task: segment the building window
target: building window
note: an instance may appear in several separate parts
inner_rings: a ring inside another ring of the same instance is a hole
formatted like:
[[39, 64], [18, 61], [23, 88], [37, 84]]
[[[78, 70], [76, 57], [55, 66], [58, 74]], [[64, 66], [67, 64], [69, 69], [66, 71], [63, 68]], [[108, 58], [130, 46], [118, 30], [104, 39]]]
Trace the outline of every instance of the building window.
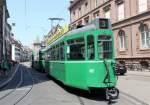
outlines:
[[89, 12], [88, 11], [88, 2], [86, 2], [85, 5], [85, 13]]
[[96, 0], [95, 4], [97, 8], [98, 5], [99, 7], [100, 1], [100, 0]]
[[139, 6], [139, 12], [143, 12], [147, 10], [147, 0], [138, 0]]
[[124, 3], [120, 4], [118, 6], [118, 20], [120, 20], [124, 19]]
[[75, 15], [75, 10], [73, 13], [74, 17]]
[[76, 24], [74, 24], [71, 26], [71, 30], [74, 29], [76, 29]]
[[111, 19], [110, 18], [110, 10], [106, 11], [105, 12], [105, 18]]
[[85, 5], [86, 8], [88, 6], [88, 2], [86, 2]]
[[148, 26], [146, 24], [142, 24], [140, 27], [141, 39], [141, 47], [144, 48], [149, 48], [149, 33]]
[[78, 22], [79, 27], [81, 25], [82, 25], [82, 20]]
[[106, 6], [103, 8], [103, 9], [105, 17], [106, 18], [110, 19], [110, 11], [111, 5], [110, 4]]
[[79, 16], [78, 14], [79, 18], [82, 16], [81, 6], [79, 9]]
[[95, 12], [93, 15], [94, 19], [97, 18], [99, 18], [99, 11]]
[[119, 30], [119, 47], [120, 51], [124, 51], [126, 48], [126, 42], [125, 33], [122, 29], [120, 32]]
[[70, 21], [74, 21], [76, 18], [76, 13], [77, 12], [73, 11], [72, 20]]
[[85, 24], [89, 23], [89, 16], [85, 18], [84, 21]]
[[108, 0], [104, 0], [104, 2], [110, 1]]

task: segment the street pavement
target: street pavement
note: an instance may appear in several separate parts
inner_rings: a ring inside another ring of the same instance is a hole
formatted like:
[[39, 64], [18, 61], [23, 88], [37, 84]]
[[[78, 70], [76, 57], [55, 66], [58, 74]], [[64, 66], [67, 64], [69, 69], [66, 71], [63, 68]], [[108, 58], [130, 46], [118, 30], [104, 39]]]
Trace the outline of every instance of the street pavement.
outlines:
[[[103, 99], [103, 95], [102, 97], [101, 94], [97, 95], [92, 94], [92, 95], [90, 94], [86, 91], [84, 91], [72, 88], [67, 87], [56, 81], [52, 79], [47, 78], [45, 75], [38, 72], [33, 69], [31, 69], [33, 78], [35, 83], [33, 88], [31, 92], [28, 96], [24, 98], [25, 99], [18, 104], [19, 105], [108, 105], [108, 102]], [[130, 99], [125, 97], [122, 95], [119, 96], [121, 97], [112, 104], [115, 105], [135, 105], [134, 103], [130, 101]]]
[[128, 71], [128, 73], [124, 76], [119, 76], [118, 82], [117, 86], [119, 89], [123, 94], [127, 94], [128, 96], [133, 98], [139, 102], [143, 103], [145, 105], [145, 104], [150, 105], [150, 72], [146, 72], [134, 71]]
[[[102, 95], [100, 94], [90, 94], [86, 91], [78, 90], [79, 89], [70, 88], [65, 86], [59, 82], [53, 79], [46, 77], [46, 75], [42, 73], [40, 73], [31, 68], [30, 68], [28, 63], [25, 63], [26, 66], [23, 65], [19, 65], [19, 69], [15, 75], [14, 76], [14, 77], [8, 85], [2, 89], [0, 91], [0, 105], [108, 105], [108, 102], [104, 100]], [[132, 97], [128, 97], [128, 94], [122, 94], [121, 92], [119, 99], [110, 104], [113, 105], [145, 105], [140, 102], [139, 102]], [[119, 82], [121, 77], [120, 78], [119, 76]]]

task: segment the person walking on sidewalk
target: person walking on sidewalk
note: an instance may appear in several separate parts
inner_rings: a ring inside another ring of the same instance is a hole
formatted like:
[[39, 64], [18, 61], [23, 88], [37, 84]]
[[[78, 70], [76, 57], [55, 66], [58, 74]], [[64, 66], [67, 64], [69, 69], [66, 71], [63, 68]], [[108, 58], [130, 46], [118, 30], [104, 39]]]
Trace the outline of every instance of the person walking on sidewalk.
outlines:
[[7, 66], [5, 65], [7, 65], [3, 59], [2, 62], [3, 66], [0, 68], [2, 68], [2, 72], [3, 76], [7, 76]]

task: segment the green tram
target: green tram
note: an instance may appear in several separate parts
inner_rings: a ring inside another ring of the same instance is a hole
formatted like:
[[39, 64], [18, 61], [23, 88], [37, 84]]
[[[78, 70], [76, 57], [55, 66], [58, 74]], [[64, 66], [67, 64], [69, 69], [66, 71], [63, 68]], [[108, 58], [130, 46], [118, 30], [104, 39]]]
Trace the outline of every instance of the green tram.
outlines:
[[117, 79], [114, 68], [115, 63], [114, 40], [113, 32], [111, 28], [111, 24], [109, 20], [108, 19], [98, 18], [87, 25], [81, 28], [72, 30], [56, 40], [49, 45], [48, 47], [41, 51], [43, 55], [42, 56], [42, 60], [40, 60], [40, 63], [43, 64], [42, 68], [44, 68], [46, 73], [51, 76], [60, 81], [65, 85], [85, 90], [90, 91], [94, 89], [101, 89], [106, 90], [106, 98], [117, 98], [119, 94], [119, 90], [115, 88], [117, 80]]
[[32, 54], [32, 67], [41, 72], [45, 72], [45, 60], [44, 59], [45, 53], [44, 49], [43, 51], [41, 50], [38, 52], [33, 51]]

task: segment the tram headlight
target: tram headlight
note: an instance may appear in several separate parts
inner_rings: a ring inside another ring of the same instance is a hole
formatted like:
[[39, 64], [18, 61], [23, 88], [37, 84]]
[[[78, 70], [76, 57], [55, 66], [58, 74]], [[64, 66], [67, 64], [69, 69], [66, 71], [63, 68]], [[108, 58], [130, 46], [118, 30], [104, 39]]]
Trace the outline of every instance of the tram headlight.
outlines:
[[89, 73], [95, 73], [95, 69], [89, 69]]

